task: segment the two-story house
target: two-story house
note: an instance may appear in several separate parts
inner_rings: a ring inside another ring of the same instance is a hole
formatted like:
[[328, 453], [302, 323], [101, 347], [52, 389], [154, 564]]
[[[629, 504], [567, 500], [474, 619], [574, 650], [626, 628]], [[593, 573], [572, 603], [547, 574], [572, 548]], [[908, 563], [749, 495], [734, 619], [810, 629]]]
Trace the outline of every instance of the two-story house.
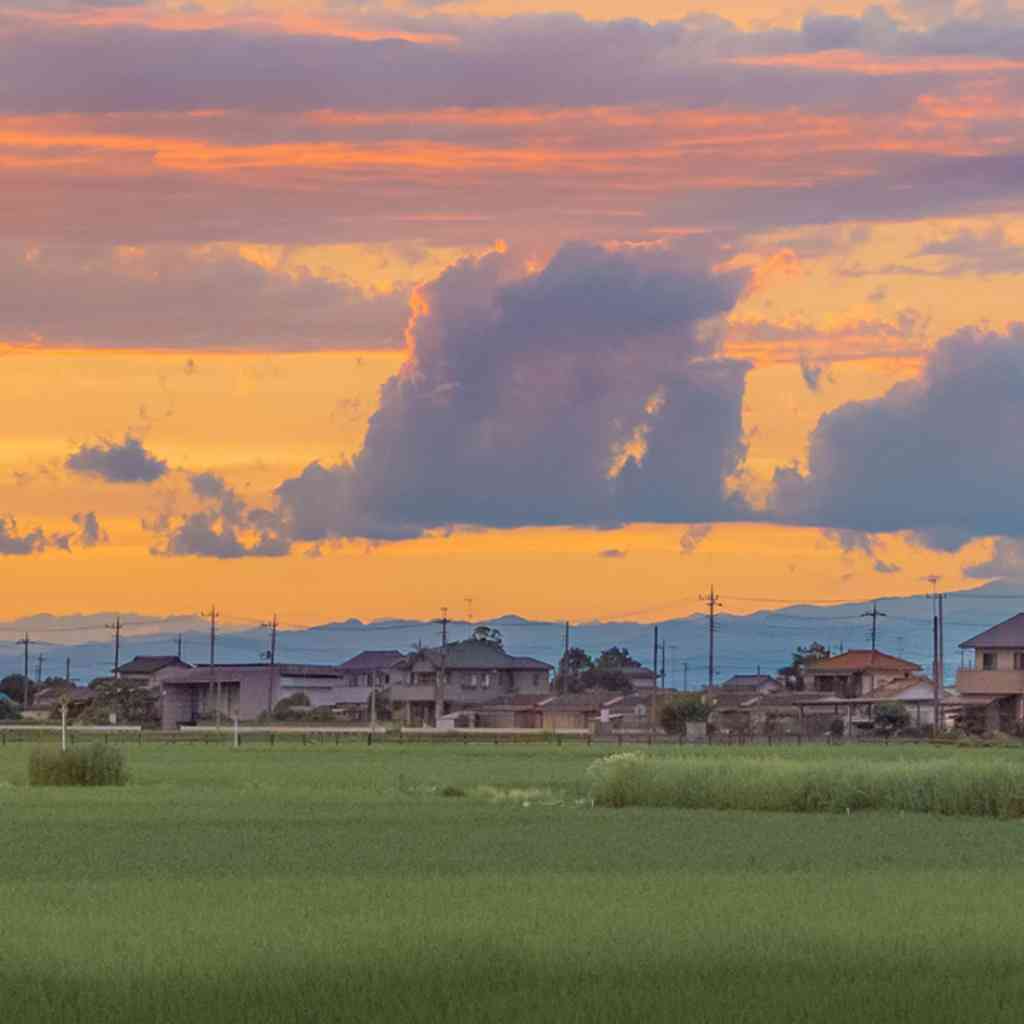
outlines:
[[958, 670], [956, 687], [964, 706], [975, 706], [984, 716], [986, 727], [1007, 729], [1024, 720], [1024, 611], [961, 643], [959, 648], [973, 652], [973, 664]]
[[803, 668], [804, 690], [815, 693], [832, 694], [841, 698], [868, 698], [877, 690], [896, 680], [911, 680], [923, 671], [921, 665], [875, 650], [851, 650], [839, 655], [811, 662]]
[[470, 639], [435, 648], [425, 648], [415, 651], [389, 668], [392, 715], [407, 724], [431, 725], [448, 712], [491, 702], [497, 697], [519, 694], [549, 694], [553, 665], [536, 659], [509, 655], [500, 644], [488, 640]]

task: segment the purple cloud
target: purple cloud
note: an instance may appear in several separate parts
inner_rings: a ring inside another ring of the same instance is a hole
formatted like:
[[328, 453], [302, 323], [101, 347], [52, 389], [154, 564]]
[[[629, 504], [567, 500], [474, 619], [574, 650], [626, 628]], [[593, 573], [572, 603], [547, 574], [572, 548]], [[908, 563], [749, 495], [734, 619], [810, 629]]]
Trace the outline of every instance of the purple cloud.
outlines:
[[152, 483], [164, 477], [168, 471], [167, 463], [148, 452], [139, 438], [126, 434], [122, 442], [103, 440], [93, 445], [83, 444], [65, 460], [66, 468], [76, 473], [98, 477], [110, 483]]

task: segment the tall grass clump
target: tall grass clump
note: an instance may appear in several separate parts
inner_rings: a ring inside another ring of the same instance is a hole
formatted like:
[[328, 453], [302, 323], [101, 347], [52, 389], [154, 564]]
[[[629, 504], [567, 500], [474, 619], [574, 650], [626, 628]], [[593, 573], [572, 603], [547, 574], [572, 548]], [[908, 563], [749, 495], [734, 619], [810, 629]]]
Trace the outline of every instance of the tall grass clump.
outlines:
[[979, 817], [1016, 818], [1024, 816], [1024, 764], [1008, 761], [971, 762], [965, 759], [909, 761], [791, 760], [768, 757], [731, 758], [693, 754], [657, 758], [632, 753], [607, 757], [590, 766], [591, 795], [596, 805], [612, 807], [647, 806], [698, 809], [843, 813], [862, 810], [903, 811]]
[[116, 747], [98, 744], [92, 744], [86, 747], [64, 751], [40, 747], [33, 749], [29, 761], [29, 785], [59, 785], [84, 786], [123, 785], [127, 780], [124, 753]]

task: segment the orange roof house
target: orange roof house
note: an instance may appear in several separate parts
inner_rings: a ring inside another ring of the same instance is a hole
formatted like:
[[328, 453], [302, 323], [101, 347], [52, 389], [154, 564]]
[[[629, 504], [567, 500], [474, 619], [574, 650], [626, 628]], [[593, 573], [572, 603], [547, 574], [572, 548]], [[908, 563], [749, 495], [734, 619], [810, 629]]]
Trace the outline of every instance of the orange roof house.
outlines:
[[805, 666], [803, 673], [805, 689], [816, 693], [830, 693], [843, 698], [867, 697], [896, 680], [912, 680], [922, 672], [921, 665], [875, 650], [851, 650], [837, 656], [813, 662]]

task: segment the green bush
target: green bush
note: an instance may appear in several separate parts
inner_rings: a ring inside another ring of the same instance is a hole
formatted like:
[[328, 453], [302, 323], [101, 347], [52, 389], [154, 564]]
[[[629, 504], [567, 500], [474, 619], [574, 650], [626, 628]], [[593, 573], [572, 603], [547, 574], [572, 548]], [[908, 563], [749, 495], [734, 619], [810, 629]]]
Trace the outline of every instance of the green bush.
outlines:
[[739, 759], [695, 752], [657, 758], [635, 753], [610, 756], [593, 764], [588, 771], [594, 804], [612, 807], [655, 806], [700, 809], [844, 813], [861, 810], [905, 811], [970, 816], [1008, 818], [1024, 817], [1024, 764], [1011, 759], [969, 763], [944, 759], [888, 762], [850, 762], [825, 759], [790, 761], [764, 756]]
[[37, 747], [32, 751], [29, 761], [29, 784], [34, 785], [80, 785], [84, 786], [123, 785], [127, 780], [124, 755], [117, 747], [98, 744], [93, 744], [86, 747], [65, 751], [44, 747]]

